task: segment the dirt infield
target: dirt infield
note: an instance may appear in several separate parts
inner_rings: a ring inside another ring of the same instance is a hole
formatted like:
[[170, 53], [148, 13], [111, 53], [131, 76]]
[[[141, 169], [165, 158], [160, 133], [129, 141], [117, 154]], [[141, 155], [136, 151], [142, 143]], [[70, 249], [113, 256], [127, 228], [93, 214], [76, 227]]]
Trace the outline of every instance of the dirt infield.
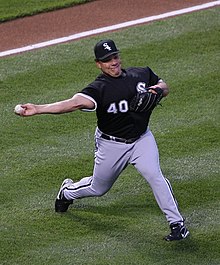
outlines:
[[159, 14], [209, 2], [206, 0], [185, 0], [181, 1], [169, 0], [126, 0], [128, 1], [120, 0], [98, 0], [86, 4], [51, 12], [24, 18], [0, 24], [0, 52], [25, 46], [53, 39], [72, 35], [84, 31], [116, 24], [123, 22]]

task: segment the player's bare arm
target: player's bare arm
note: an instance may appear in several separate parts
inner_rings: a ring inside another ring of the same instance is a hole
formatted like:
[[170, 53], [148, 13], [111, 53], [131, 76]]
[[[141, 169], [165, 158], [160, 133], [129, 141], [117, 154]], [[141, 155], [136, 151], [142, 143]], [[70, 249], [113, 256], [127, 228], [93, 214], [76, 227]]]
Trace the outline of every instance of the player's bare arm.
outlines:
[[53, 103], [40, 105], [32, 104], [30, 103], [21, 105], [24, 111], [19, 114], [22, 116], [30, 116], [40, 114], [60, 114], [70, 112], [72, 112], [79, 109], [94, 109], [95, 107], [95, 103], [89, 99], [78, 94], [76, 94], [71, 98], [66, 100], [60, 101]]

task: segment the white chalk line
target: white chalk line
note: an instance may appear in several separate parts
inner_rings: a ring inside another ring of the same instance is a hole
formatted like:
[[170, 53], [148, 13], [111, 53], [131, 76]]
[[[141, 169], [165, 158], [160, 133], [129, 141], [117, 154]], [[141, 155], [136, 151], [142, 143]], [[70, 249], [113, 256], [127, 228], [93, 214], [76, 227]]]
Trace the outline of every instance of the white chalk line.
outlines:
[[153, 21], [171, 17], [188, 13], [201, 10], [203, 9], [210, 8], [215, 6], [220, 5], [220, 0], [219, 1], [215, 1], [195, 6], [178, 10], [165, 13], [158, 15], [147, 17], [118, 24], [100, 28], [87, 31], [75, 34], [65, 37], [54, 39], [52, 40], [39, 43], [26, 46], [25, 47], [17, 48], [1, 52], [0, 53], [0, 57], [11, 55], [36, 49], [45, 47], [62, 43], [74, 40], [81, 38], [90, 36], [106, 32], [120, 29], [128, 27]]

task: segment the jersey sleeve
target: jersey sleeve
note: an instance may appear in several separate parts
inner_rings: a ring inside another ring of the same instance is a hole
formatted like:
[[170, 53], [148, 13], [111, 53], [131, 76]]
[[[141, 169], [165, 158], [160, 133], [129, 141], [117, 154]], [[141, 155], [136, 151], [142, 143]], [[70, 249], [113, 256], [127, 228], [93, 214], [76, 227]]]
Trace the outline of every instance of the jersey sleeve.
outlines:
[[149, 86], [151, 86], [156, 85], [161, 78], [153, 72], [151, 68], [147, 67], [147, 71], [149, 71]]
[[100, 99], [99, 98], [99, 94], [97, 90], [96, 88], [95, 90], [95, 88], [91, 86], [87, 86], [87, 87], [83, 89], [80, 93], [92, 98], [96, 103], [98, 103]]
[[[83, 89], [77, 94], [81, 94], [80, 95], [85, 97], [89, 99], [95, 103], [95, 109], [94, 107], [93, 111], [97, 109], [97, 107], [100, 102], [100, 94], [98, 89], [91, 84], [89, 85]], [[84, 108], [83, 111], [86, 111]], [[89, 111], [88, 109], [87, 111]]]
[[85, 109], [80, 109], [83, 111], [88, 111], [86, 112], [95, 111], [97, 108], [97, 104], [95, 100], [91, 97], [83, 93], [80, 93], [80, 92], [76, 94], [80, 96], [88, 99], [94, 103], [94, 108], [90, 109], [91, 108], [87, 109], [89, 108]]

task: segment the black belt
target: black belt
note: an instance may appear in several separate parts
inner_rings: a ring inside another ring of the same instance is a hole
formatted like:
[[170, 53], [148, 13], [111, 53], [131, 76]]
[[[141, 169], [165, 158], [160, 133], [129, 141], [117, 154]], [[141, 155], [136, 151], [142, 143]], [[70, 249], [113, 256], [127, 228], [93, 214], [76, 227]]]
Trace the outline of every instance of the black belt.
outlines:
[[133, 138], [128, 139], [113, 137], [115, 136], [110, 136], [103, 133], [101, 134], [101, 138], [108, 140], [112, 140], [112, 141], [124, 143], [129, 144], [133, 143], [139, 139], [140, 137], [140, 136]]

